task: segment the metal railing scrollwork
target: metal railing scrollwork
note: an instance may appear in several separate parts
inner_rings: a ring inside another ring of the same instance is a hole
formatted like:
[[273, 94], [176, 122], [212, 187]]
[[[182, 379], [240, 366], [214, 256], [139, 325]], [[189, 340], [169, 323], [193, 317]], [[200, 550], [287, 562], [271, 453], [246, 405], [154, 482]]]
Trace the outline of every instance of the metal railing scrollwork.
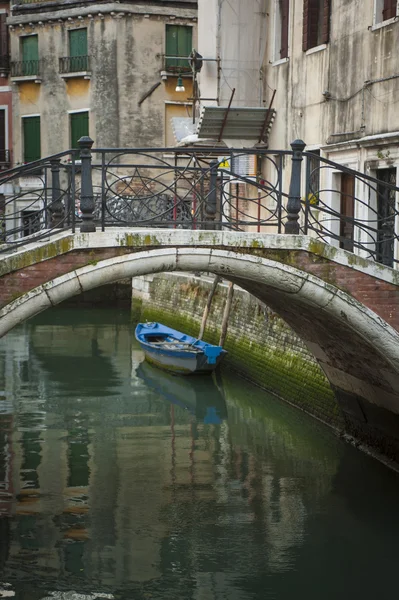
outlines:
[[159, 227], [177, 229], [206, 229], [279, 234], [310, 235], [332, 245], [392, 267], [399, 263], [399, 226], [397, 177], [395, 168], [390, 166], [371, 175], [361, 173], [306, 151], [302, 140], [293, 141], [290, 150], [208, 148], [204, 147], [148, 149], [120, 148], [92, 149], [93, 141], [85, 136], [79, 140], [80, 150], [71, 150], [7, 171], [0, 172], [3, 195], [0, 199], [0, 209], [2, 250], [25, 243], [27, 236], [50, 235], [62, 228], [78, 228], [85, 233], [110, 227]]

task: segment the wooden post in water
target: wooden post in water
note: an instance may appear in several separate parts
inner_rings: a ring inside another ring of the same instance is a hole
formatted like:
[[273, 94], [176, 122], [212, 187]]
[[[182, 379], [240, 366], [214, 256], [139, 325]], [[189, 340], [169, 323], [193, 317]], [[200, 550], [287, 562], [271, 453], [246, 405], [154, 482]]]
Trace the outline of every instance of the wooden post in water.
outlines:
[[223, 346], [227, 335], [228, 322], [231, 309], [234, 290], [234, 285], [231, 281], [229, 284], [226, 302], [223, 317], [221, 332], [219, 343], [219, 346]]
[[213, 283], [212, 287], [208, 295], [207, 303], [204, 311], [201, 324], [200, 331], [198, 338], [200, 340], [202, 339], [205, 331], [207, 321], [212, 303], [213, 297], [216, 291], [218, 285], [221, 279], [219, 276], [216, 276]]

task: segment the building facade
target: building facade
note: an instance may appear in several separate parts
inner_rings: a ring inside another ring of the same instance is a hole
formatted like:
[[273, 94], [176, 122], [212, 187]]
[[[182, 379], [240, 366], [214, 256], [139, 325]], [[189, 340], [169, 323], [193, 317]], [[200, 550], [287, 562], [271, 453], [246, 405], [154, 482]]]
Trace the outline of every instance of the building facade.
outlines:
[[[187, 57], [191, 48], [196, 41], [196, 2], [191, 0], [173, 1], [110, 3], [88, 1], [72, 2], [36, 2], [21, 0], [14, 5], [8, 21], [11, 46], [11, 80], [13, 88], [14, 164], [29, 162], [77, 146], [77, 140], [83, 135], [90, 135], [97, 147], [159, 147], [174, 144], [173, 131], [169, 125], [171, 116], [187, 113], [186, 105], [175, 91], [178, 74], [184, 76], [189, 69], [188, 60], [165, 59], [166, 50], [176, 56]], [[189, 91], [190, 77], [186, 86]]]
[[9, 35], [6, 22], [10, 11], [10, 2], [0, 3], [0, 170], [9, 168], [12, 162], [12, 96], [9, 78], [10, 60]]
[[[219, 57], [221, 67], [217, 70], [207, 62], [200, 75], [201, 96], [215, 96], [220, 106], [228, 106], [231, 88], [236, 88], [233, 106], [268, 107], [272, 101], [276, 114], [267, 142], [269, 148], [287, 150], [294, 139], [303, 139], [307, 150], [315, 153], [315, 160], [320, 156], [375, 178], [382, 183], [370, 187], [352, 177], [330, 170], [324, 173], [322, 169], [315, 170], [317, 189], [330, 190], [328, 200], [333, 211], [343, 214], [347, 219], [360, 218], [370, 222], [382, 221], [392, 229], [399, 230], [396, 213], [398, 200], [394, 191], [387, 192], [383, 185], [389, 183], [399, 186], [399, 114], [396, 97], [399, 90], [399, 64], [396, 50], [399, 42], [399, 2], [395, 0], [280, 0], [251, 0], [244, 5], [238, 0], [199, 0], [199, 52], [205, 56], [212, 53]], [[354, 231], [337, 220], [335, 234], [348, 237], [358, 236], [358, 241], [368, 243], [367, 233]], [[399, 249], [396, 241], [391, 250], [391, 262], [399, 257]], [[243, 137], [238, 143], [246, 147], [250, 142]], [[348, 197], [359, 198], [362, 202], [346, 201]], [[209, 27], [206, 15], [213, 15]], [[289, 176], [289, 169], [285, 169], [284, 180]], [[351, 249], [350, 241], [342, 246]]]

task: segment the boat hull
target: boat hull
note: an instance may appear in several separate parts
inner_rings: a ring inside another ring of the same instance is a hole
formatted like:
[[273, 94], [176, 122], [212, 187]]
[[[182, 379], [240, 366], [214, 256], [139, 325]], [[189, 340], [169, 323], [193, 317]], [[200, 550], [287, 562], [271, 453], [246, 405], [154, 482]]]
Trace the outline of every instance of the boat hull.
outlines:
[[146, 360], [151, 364], [169, 372], [177, 374], [183, 374], [187, 375], [192, 374], [201, 374], [212, 373], [221, 361], [223, 357], [223, 354], [218, 357], [215, 364], [207, 364], [206, 358], [202, 355], [194, 354], [188, 357], [180, 357], [157, 351], [150, 350], [141, 344]]
[[227, 353], [222, 347], [213, 345], [197, 339], [158, 323], [138, 323], [135, 332], [135, 336], [141, 347], [148, 362], [162, 369], [175, 374], [199, 374], [212, 373]]

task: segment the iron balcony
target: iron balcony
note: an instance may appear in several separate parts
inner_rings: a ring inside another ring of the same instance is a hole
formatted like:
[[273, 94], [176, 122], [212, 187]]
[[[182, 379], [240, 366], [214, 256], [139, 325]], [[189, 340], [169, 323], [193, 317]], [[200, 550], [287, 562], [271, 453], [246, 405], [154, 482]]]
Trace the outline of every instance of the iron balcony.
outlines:
[[70, 57], [72, 56], [64, 57], [60, 57], [59, 62], [59, 70], [60, 74], [76, 73], [81, 72], [86, 72], [90, 71], [90, 57], [86, 55], [82, 56]]
[[11, 77], [37, 77], [40, 73], [40, 60], [29, 60], [23, 61], [11, 62], [11, 66], [10, 73]]

